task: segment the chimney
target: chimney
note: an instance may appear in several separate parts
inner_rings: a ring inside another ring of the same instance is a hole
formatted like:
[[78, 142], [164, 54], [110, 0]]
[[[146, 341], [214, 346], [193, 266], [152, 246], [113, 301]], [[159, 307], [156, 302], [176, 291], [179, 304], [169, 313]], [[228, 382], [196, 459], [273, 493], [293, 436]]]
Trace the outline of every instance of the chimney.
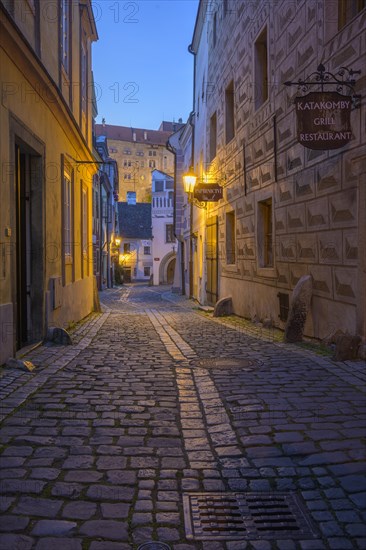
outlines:
[[147, 140], [147, 133], [148, 132], [144, 131], [144, 140]]

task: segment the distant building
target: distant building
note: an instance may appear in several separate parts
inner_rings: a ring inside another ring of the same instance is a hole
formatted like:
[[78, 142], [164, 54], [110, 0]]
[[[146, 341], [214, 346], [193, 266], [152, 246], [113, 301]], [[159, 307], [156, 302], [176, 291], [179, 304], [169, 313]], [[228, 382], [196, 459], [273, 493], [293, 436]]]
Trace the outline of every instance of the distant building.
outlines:
[[124, 275], [124, 282], [143, 281], [149, 281], [152, 274], [153, 263], [152, 250], [152, 234], [151, 203], [137, 203], [134, 196], [130, 196], [130, 202], [118, 202], [119, 231], [119, 236], [121, 240], [119, 255], [119, 263], [123, 267]]
[[0, 365], [24, 346], [43, 339], [49, 326], [65, 327], [89, 314], [93, 307], [92, 220], [92, 177], [97, 168], [92, 150], [92, 122], [93, 96], [91, 45], [98, 38], [90, 0], [64, 0], [52, 3], [27, 0], [0, 0], [0, 87], [2, 94], [0, 105], [1, 134], [0, 139], [0, 153], [2, 172], [0, 193]]
[[174, 197], [174, 178], [163, 172], [155, 169], [152, 173], [152, 224], [153, 246], [153, 285], [166, 284], [173, 284], [176, 261], [177, 242], [175, 237], [174, 224], [174, 211], [173, 207]]
[[114, 244], [119, 232], [118, 221], [118, 212], [117, 207], [119, 195], [118, 194], [118, 166], [116, 161], [109, 157], [107, 138], [102, 136], [96, 139], [96, 148], [99, 154], [100, 158], [104, 163], [99, 165], [98, 173], [93, 177], [93, 245], [94, 273], [97, 279], [97, 285], [99, 290], [112, 287], [114, 279], [113, 266]]
[[[119, 179], [120, 199], [126, 200], [128, 191], [136, 193], [137, 203], [151, 202], [151, 172], [155, 169], [161, 170], [173, 176], [174, 168], [174, 156], [165, 147], [172, 130], [153, 130], [103, 124], [96, 124], [95, 129], [97, 136], [104, 136], [108, 138], [110, 156], [117, 161], [119, 170]], [[161, 126], [170, 128], [173, 123], [163, 122]]]

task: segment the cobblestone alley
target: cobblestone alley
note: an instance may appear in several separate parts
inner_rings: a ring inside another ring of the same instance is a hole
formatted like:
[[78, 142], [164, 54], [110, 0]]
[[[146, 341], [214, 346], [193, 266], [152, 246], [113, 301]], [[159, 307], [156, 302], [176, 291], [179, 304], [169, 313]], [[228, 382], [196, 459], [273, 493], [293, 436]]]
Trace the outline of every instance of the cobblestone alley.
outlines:
[[33, 374], [6, 368], [0, 370], [1, 410], [0, 550], [114, 550], [168, 548], [163, 545], [144, 545], [147, 541], [159, 541], [174, 550], [356, 549], [366, 548], [365, 404], [365, 371], [362, 363], [338, 363], [301, 348], [257, 337], [223, 319], [217, 321], [196, 309], [190, 301], [170, 294], [167, 288], [161, 290], [141, 285], [132, 285], [102, 292], [103, 314], [93, 314], [72, 333], [73, 346], [37, 347], [25, 357], [37, 366]]

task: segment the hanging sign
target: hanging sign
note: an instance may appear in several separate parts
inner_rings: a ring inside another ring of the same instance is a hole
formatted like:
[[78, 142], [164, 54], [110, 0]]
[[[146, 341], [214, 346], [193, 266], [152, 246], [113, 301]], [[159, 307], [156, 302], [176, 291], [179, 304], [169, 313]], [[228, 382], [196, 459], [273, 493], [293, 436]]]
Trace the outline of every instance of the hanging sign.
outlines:
[[201, 202], [216, 202], [223, 198], [223, 190], [221, 186], [217, 183], [204, 183], [200, 184], [197, 184], [194, 189], [194, 198]]
[[345, 146], [352, 138], [352, 132], [350, 122], [350, 117], [352, 102], [351, 97], [342, 95], [337, 92], [311, 92], [305, 96], [295, 98], [295, 103], [297, 119], [297, 138], [299, 143], [306, 147], [311, 149], [322, 150], [336, 149]]

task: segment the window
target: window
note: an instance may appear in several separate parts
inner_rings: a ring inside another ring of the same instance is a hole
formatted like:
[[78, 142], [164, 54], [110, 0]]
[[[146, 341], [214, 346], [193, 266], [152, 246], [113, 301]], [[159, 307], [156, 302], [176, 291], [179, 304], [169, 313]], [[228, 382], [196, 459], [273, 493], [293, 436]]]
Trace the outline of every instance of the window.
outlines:
[[151, 250], [150, 246], [144, 246], [144, 255], [151, 255]]
[[154, 160], [150, 160], [149, 163], [149, 167], [151, 168], [155, 168], [156, 164]]
[[155, 180], [155, 192], [163, 192], [164, 190], [164, 180]]
[[228, 143], [234, 138], [235, 134], [234, 106], [234, 84], [232, 80], [225, 92], [225, 123], [226, 139], [226, 143]]
[[124, 154], [131, 155], [131, 150], [129, 149], [125, 149], [124, 152]]
[[166, 227], [166, 243], [171, 243], [175, 242], [174, 231], [173, 224], [167, 224]]
[[217, 152], [217, 117], [216, 112], [211, 116], [210, 121], [210, 133], [209, 137], [210, 141], [210, 153], [209, 158], [211, 162], [216, 156]]
[[258, 203], [258, 226], [257, 237], [258, 257], [259, 267], [273, 267], [273, 254], [272, 215], [272, 200], [271, 198]]
[[64, 69], [67, 74], [69, 74], [70, 68], [70, 4], [69, 0], [61, 0], [60, 5], [60, 38], [61, 62]]
[[165, 184], [165, 188], [166, 190], [170, 189], [174, 189], [174, 181], [172, 180], [166, 180]]
[[217, 12], [215, 12], [213, 18], [213, 47], [217, 46], [216, 45], [217, 39]]
[[155, 150], [150, 150], [149, 152], [149, 156], [154, 156], [154, 158], [157, 154]]
[[129, 254], [131, 251], [131, 243], [124, 243], [123, 246], [123, 253], [125, 254]]
[[81, 45], [81, 63], [80, 67], [81, 75], [81, 100], [82, 112], [85, 113], [87, 112], [87, 88], [88, 90], [87, 81], [87, 52], [86, 47], [83, 42]]
[[64, 170], [63, 185], [64, 203], [63, 207], [64, 221], [64, 254], [66, 259], [72, 259], [72, 187], [70, 173]]
[[144, 276], [149, 277], [150, 277], [151, 271], [151, 267], [147, 266], [148, 267], [144, 267]]
[[255, 109], [258, 109], [268, 98], [268, 61], [267, 38], [267, 28], [265, 28], [255, 42], [255, 50], [254, 54], [255, 64], [255, 84], [254, 95]]
[[81, 204], [82, 210], [82, 252], [85, 256], [86, 255], [88, 250], [88, 208], [87, 191], [84, 187], [82, 190], [82, 206]]
[[236, 259], [235, 250], [236, 252], [235, 223], [235, 212], [231, 211], [226, 213], [226, 264], [235, 264]]
[[350, 21], [363, 9], [366, 7], [366, 0], [338, 0], [338, 30], [340, 30]]

